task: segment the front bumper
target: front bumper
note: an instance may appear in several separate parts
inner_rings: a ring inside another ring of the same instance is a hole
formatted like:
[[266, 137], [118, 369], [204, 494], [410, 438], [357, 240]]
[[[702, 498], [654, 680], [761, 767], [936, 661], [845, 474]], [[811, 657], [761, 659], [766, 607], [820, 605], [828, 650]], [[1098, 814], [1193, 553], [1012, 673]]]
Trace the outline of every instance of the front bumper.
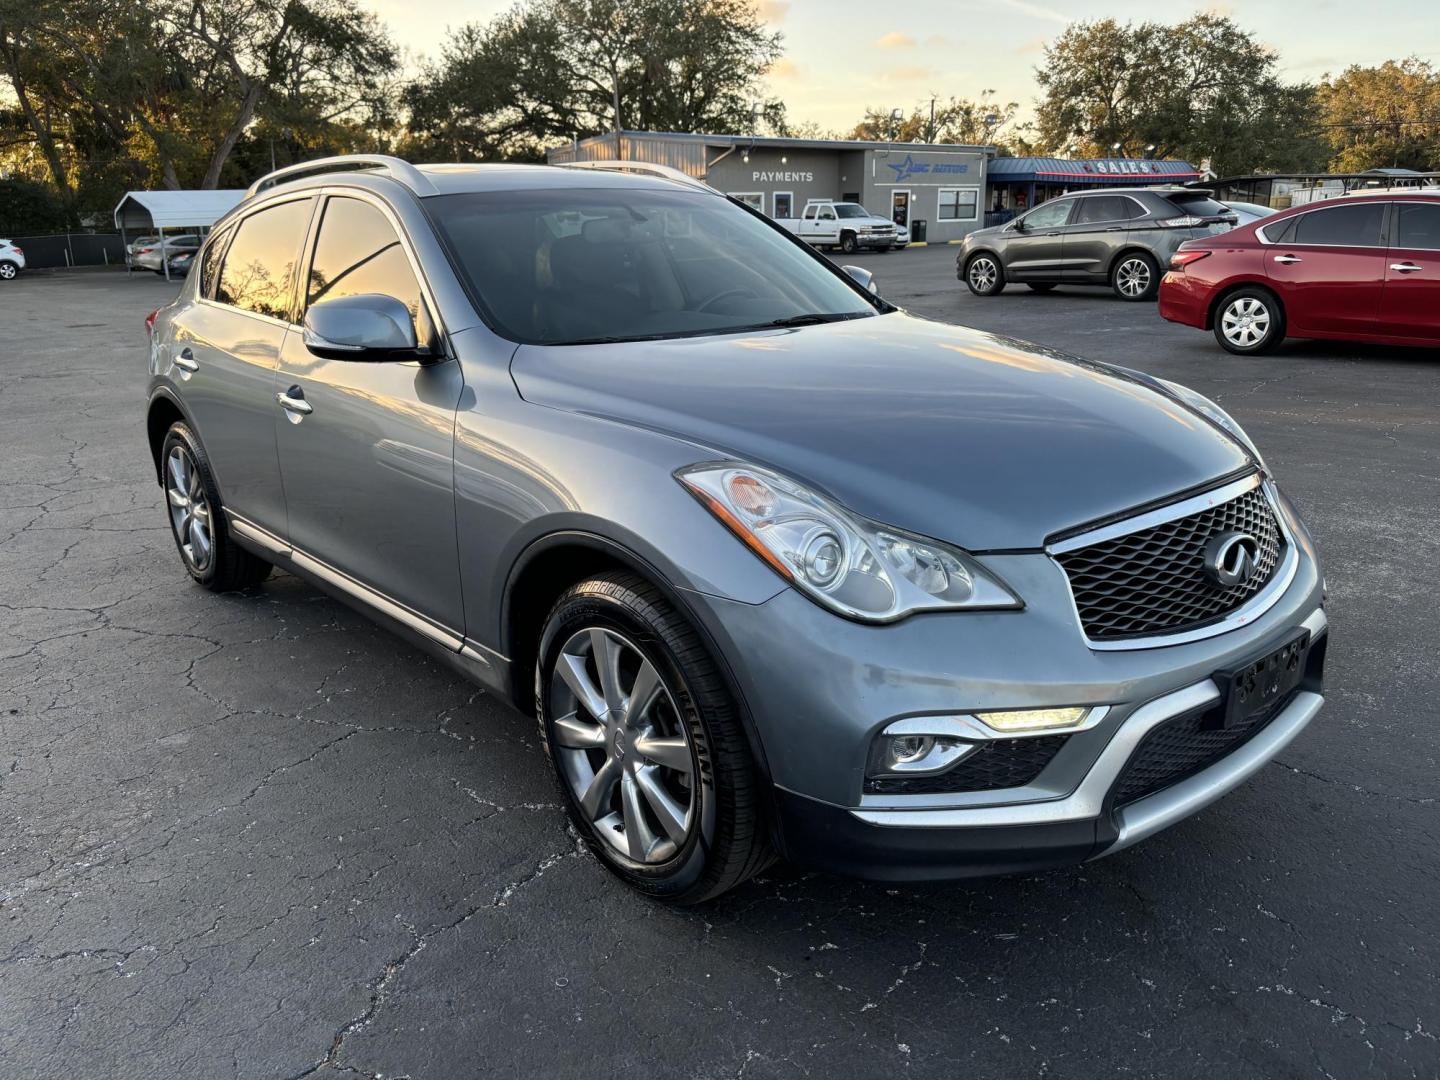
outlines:
[[[983, 560], [1026, 599], [1024, 611], [922, 615], [881, 627], [842, 621], [790, 590], [759, 606], [716, 601], [701, 605], [702, 616], [731, 668], [776, 790], [777, 842], [787, 858], [823, 869], [888, 880], [966, 877], [1071, 864], [1123, 848], [1193, 813], [1250, 777], [1306, 726], [1321, 704], [1318, 670], [1282, 711], [1246, 740], [1192, 775], [1117, 809], [1110, 795], [1116, 781], [1147, 734], [1161, 724], [1208, 708], [1221, 699], [1212, 675], [1238, 664], [1301, 625], [1320, 643], [1327, 629], [1320, 576], [1310, 538], [1283, 498], [1280, 506], [1298, 557], [1293, 579], [1272, 606], [1247, 624], [1213, 637], [1150, 649], [1094, 650], [1084, 642], [1062, 569], [1046, 554], [984, 555]], [[1023, 786], [929, 794], [874, 794], [864, 792], [865, 767], [874, 736], [897, 717], [1081, 704], [1106, 706], [1109, 710], [1095, 727], [1069, 736], [1040, 773]]]

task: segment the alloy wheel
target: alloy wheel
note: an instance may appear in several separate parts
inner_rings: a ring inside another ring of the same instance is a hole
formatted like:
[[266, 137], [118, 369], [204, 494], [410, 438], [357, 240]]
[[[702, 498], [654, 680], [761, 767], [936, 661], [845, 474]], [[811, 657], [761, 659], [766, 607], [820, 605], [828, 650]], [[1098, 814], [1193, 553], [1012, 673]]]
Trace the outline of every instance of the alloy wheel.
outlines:
[[1265, 339], [1269, 332], [1271, 323], [1271, 314], [1263, 301], [1251, 296], [1244, 296], [1234, 300], [1225, 307], [1221, 319], [1222, 332], [1227, 340], [1239, 348], [1251, 349]]
[[563, 778], [586, 820], [609, 848], [634, 862], [652, 865], [670, 860], [683, 848], [698, 818], [693, 756], [682, 717], [655, 664], [629, 639], [609, 628], [592, 627], [579, 630], [567, 640], [556, 660], [550, 689], [554, 715], [552, 739]]
[[1120, 265], [1116, 273], [1117, 287], [1124, 296], [1133, 298], [1144, 295], [1150, 287], [1152, 275], [1149, 265], [1143, 259], [1133, 258], [1125, 261]]
[[206, 496], [197, 465], [187, 448], [176, 445], [169, 452], [166, 468], [166, 490], [172, 527], [183, 556], [194, 572], [202, 573], [207, 569], [213, 556], [213, 528], [211, 507]]
[[0, 279], [11, 280], [15, 278], [17, 274], [17, 268], [12, 264], [7, 262], [5, 263], [0, 263]]
[[986, 292], [993, 288], [998, 276], [998, 269], [996, 265], [991, 259], [984, 257], [978, 257], [971, 262], [968, 272], [969, 283], [976, 292]]

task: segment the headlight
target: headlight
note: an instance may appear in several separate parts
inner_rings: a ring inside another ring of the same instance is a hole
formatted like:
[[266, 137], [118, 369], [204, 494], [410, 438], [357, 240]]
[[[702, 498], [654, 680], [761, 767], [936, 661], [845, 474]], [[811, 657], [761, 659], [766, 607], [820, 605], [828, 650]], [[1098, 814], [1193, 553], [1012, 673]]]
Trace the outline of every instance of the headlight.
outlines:
[[1185, 386], [1165, 380], [1157, 380], [1174, 394], [1182, 403], [1201, 414], [1222, 428], [1246, 448], [1262, 469], [1269, 475], [1269, 471], [1258, 449], [1240, 425], [1224, 410], [1212, 400]]
[[733, 533], [782, 576], [811, 598], [842, 615], [864, 621], [891, 621], [922, 610], [1018, 608], [1020, 600], [970, 556], [957, 549], [858, 517], [826, 498], [768, 470], [734, 462], [706, 463], [681, 470], [675, 476]]

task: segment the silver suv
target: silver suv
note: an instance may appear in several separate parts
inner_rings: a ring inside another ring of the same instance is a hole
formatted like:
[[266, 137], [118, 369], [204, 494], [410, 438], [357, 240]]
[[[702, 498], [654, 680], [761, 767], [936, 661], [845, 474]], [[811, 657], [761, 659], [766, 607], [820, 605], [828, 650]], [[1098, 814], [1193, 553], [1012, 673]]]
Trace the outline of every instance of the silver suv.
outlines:
[[189, 576], [214, 591], [258, 586], [276, 564], [307, 578], [536, 716], [572, 821], [605, 865], [639, 890], [674, 903], [697, 902], [737, 885], [777, 854], [818, 867], [886, 879], [948, 878], [1064, 865], [1118, 850], [1187, 816], [1250, 776], [1302, 730], [1318, 709], [1327, 624], [1315, 551], [1303, 525], [1242, 430], [1212, 402], [1182, 387], [987, 334], [913, 318], [758, 214], [677, 172], [649, 167], [417, 166], [378, 156], [316, 163], [267, 176], [214, 230], [176, 301], [153, 316], [147, 432], [177, 549]]
[[956, 262], [957, 276], [978, 296], [997, 296], [1009, 282], [1025, 283], [1036, 292], [1047, 292], [1060, 284], [1109, 286], [1121, 300], [1147, 301], [1156, 295], [1162, 274], [1181, 242], [1229, 230], [1238, 223], [1238, 214], [1203, 190], [1174, 187], [1149, 187], [1085, 191], [1053, 199], [1003, 225], [976, 230], [965, 237]]

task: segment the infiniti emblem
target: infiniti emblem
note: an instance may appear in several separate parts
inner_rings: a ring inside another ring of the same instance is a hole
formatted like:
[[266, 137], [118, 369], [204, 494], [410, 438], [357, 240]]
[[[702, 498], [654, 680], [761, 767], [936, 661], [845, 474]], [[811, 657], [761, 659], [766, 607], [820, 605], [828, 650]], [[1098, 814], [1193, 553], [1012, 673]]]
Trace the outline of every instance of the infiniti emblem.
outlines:
[[616, 760], [623, 760], [626, 752], [626, 736], [623, 727], [616, 730], [613, 740], [613, 744]]
[[1214, 536], [1206, 545], [1204, 553], [1204, 566], [1207, 576], [1219, 586], [1228, 587], [1244, 584], [1254, 575], [1258, 567], [1259, 543], [1251, 534], [1235, 531], [1228, 531]]

